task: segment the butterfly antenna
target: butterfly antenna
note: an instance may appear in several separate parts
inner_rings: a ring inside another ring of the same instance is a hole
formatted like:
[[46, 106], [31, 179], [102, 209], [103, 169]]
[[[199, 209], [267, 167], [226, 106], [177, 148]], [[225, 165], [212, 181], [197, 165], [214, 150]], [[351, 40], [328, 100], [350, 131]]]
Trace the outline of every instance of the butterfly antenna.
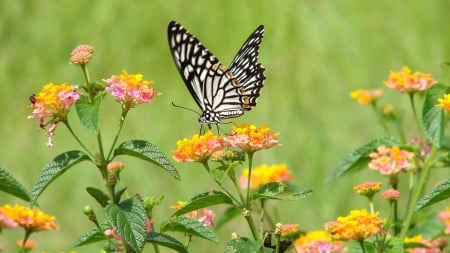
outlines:
[[174, 107], [181, 108], [186, 110], [191, 111], [199, 115], [199, 116], [202, 115], [198, 112], [192, 109], [185, 107], [174, 104], [174, 102], [172, 102], [172, 104]]

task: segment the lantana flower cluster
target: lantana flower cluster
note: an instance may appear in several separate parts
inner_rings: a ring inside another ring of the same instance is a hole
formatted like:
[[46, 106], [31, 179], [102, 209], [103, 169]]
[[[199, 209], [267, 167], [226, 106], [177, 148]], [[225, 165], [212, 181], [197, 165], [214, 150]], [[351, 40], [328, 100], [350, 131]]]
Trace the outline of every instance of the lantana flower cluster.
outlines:
[[297, 253], [324, 253], [322, 252], [337, 253], [345, 252], [348, 250], [343, 246], [341, 242], [337, 241], [333, 241], [330, 233], [324, 230], [318, 230], [316, 231], [310, 231], [306, 233], [299, 236], [293, 243]]
[[343, 241], [351, 241], [349, 240], [361, 241], [372, 236], [385, 233], [384, 228], [383, 230], [384, 220], [378, 217], [379, 213], [377, 212], [373, 213], [369, 213], [365, 208], [360, 210], [352, 210], [348, 216], [338, 217], [336, 221], [329, 222], [324, 225], [325, 229], [330, 233], [333, 239]]
[[412, 72], [410, 68], [406, 66], [404, 66], [401, 71], [397, 72], [391, 72], [388, 79], [383, 83], [388, 87], [394, 89], [401, 92], [413, 93], [414, 92], [423, 91], [427, 89], [437, 82], [436, 81], [431, 74], [424, 73], [420, 72]]
[[[192, 219], [196, 219], [206, 227], [213, 227], [215, 226], [214, 221], [215, 215], [214, 211], [211, 210], [206, 208], [202, 208], [201, 211], [201, 215], [198, 219], [198, 210], [195, 210], [184, 214], [184, 216], [188, 217]], [[178, 200], [177, 205], [173, 205], [169, 207], [173, 209], [178, 210], [185, 206], [188, 203], [184, 201], [179, 201]]]
[[52, 216], [48, 215], [41, 211], [37, 209], [33, 209], [16, 204], [13, 206], [9, 205], [5, 205], [0, 207], [0, 223], [1, 227], [10, 228], [18, 228], [20, 227], [30, 232], [35, 232], [39, 231], [56, 229], [58, 227], [54, 221], [56, 219]]
[[383, 94], [383, 91], [380, 89], [369, 90], [365, 89], [358, 89], [351, 92], [350, 93], [350, 97], [351, 97], [357, 100], [359, 104], [368, 104], [376, 102]]
[[401, 172], [405, 172], [410, 165], [411, 161], [415, 154], [406, 150], [400, 149], [399, 147], [395, 146], [389, 148], [383, 145], [378, 147], [376, 152], [370, 154], [369, 157], [372, 159], [368, 165], [370, 169], [377, 170], [383, 175], [388, 175], [397, 174]]

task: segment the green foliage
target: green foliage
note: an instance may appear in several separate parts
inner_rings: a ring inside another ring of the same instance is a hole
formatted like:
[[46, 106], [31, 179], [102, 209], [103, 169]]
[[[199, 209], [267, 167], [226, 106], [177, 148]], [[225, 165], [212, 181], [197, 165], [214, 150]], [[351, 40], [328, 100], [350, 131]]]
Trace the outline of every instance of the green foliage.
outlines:
[[68, 151], [61, 154], [56, 157], [42, 169], [40, 174], [36, 182], [33, 187], [31, 194], [31, 203], [35, 203], [40, 195], [50, 184], [52, 182], [67, 171], [69, 169], [75, 165], [83, 161], [90, 160], [88, 156], [84, 153], [80, 151], [75, 150], [73, 151]]
[[96, 96], [94, 103], [90, 103], [88, 96], [82, 96], [75, 104], [76, 110], [82, 124], [87, 130], [95, 134], [99, 134], [99, 112], [101, 103], [103, 99], [103, 96]]
[[145, 214], [145, 210], [142, 204], [142, 202], [134, 198], [133, 198], [122, 201], [119, 205], [108, 205], [105, 209], [105, 215], [108, 221], [112, 226], [121, 236], [134, 250], [139, 252], [143, 249], [145, 241], [145, 222], [146, 218]]
[[442, 182], [437, 185], [434, 189], [419, 200], [416, 204], [414, 208], [415, 211], [417, 211], [434, 204], [450, 198], [450, 178], [447, 178]]
[[252, 197], [253, 200], [260, 199], [290, 200], [289, 201], [299, 200], [307, 197], [311, 195], [313, 191], [310, 189], [300, 189], [294, 185], [285, 183], [275, 182], [270, 182], [259, 187], [258, 191], [253, 194]]
[[86, 245], [94, 243], [101, 241], [106, 240], [106, 236], [105, 236], [103, 231], [99, 231], [99, 229], [97, 228], [93, 228], [87, 231], [82, 235], [73, 243], [71, 247], [77, 247]]
[[0, 191], [10, 194], [18, 198], [22, 199], [26, 201], [30, 201], [31, 198], [30, 195], [24, 186], [17, 180], [6, 170], [0, 167]]
[[115, 156], [120, 155], [127, 155], [141, 159], [152, 163], [164, 169], [171, 174], [174, 178], [179, 180], [180, 177], [177, 171], [166, 155], [156, 146], [149, 142], [142, 140], [130, 140], [121, 144], [115, 149], [114, 154]]
[[146, 233], [146, 242], [166, 247], [176, 251], [180, 253], [187, 253], [188, 251], [186, 247], [177, 240], [169, 235], [155, 232], [149, 232], [151, 233]]
[[110, 199], [108, 195], [108, 194], [97, 188], [91, 187], [87, 187], [86, 190], [102, 207], [106, 207], [107, 206]]
[[232, 200], [229, 196], [222, 192], [218, 191], [214, 191], [210, 192], [206, 192], [198, 195], [189, 200], [185, 205], [174, 213], [173, 216], [177, 216], [196, 210], [203, 208], [221, 204], [232, 204]]
[[422, 114], [422, 122], [424, 129], [425, 135], [426, 133], [428, 139], [437, 147], [442, 147], [444, 136], [445, 125], [444, 116], [444, 112], [441, 108], [437, 108], [436, 104], [439, 98], [441, 98], [450, 91], [449, 87], [442, 84], [434, 84], [426, 93]]
[[245, 237], [238, 237], [228, 242], [225, 247], [224, 253], [231, 253], [235, 252], [236, 253], [257, 252], [264, 242], [260, 241], [255, 241]]
[[188, 217], [182, 216], [178, 216], [171, 219], [161, 224], [161, 232], [171, 231], [184, 233], [190, 235], [195, 236], [209, 240], [218, 243], [219, 241], [218, 237], [212, 229], [203, 225], [202, 223], [197, 220]]

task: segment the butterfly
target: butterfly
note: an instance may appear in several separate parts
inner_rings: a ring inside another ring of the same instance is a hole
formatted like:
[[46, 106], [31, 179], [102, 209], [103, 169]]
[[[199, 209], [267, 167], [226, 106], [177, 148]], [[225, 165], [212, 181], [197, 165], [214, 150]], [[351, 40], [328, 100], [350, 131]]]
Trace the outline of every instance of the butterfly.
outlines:
[[242, 46], [228, 68], [223, 65], [219, 61], [209, 50], [204, 47], [200, 41], [186, 30], [183, 26], [173, 20], [168, 27], [168, 40], [172, 55], [178, 70], [186, 85], [190, 93], [202, 111], [198, 121], [201, 125], [206, 124], [210, 129], [212, 124], [220, 124], [222, 119], [232, 118], [241, 116], [244, 112], [252, 109], [256, 104], [265, 80], [264, 68], [261, 64], [257, 62], [260, 44], [264, 34], [264, 26], [260, 25], [248, 38]]

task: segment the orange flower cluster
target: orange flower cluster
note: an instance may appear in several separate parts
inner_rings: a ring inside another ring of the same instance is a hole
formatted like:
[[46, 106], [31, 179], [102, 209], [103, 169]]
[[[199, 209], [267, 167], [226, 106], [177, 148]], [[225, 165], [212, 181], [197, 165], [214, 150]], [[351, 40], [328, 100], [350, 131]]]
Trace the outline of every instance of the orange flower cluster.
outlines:
[[0, 207], [0, 217], [6, 217], [14, 222], [18, 226], [16, 227], [21, 227], [28, 231], [34, 232], [39, 231], [55, 229], [58, 227], [54, 222], [55, 218], [46, 214], [39, 210], [35, 209], [31, 209], [27, 207], [21, 206], [17, 204], [14, 206], [7, 205]]
[[338, 217], [336, 221], [329, 222], [324, 225], [325, 229], [331, 234], [333, 239], [337, 240], [346, 241], [352, 240], [361, 241], [369, 237], [380, 234], [384, 233], [383, 227], [384, 221], [378, 217], [379, 213], [377, 212], [372, 214], [368, 213], [364, 208], [360, 210], [352, 210], [348, 216], [342, 217]]
[[[211, 210], [203, 207], [201, 217], [197, 220], [202, 223], [205, 227], [213, 227], [215, 226], [214, 221], [215, 215], [214, 211]], [[169, 207], [176, 210], [182, 209], [181, 208], [183, 207], [188, 203], [184, 201], [179, 201], [178, 200], [177, 205], [173, 205]], [[198, 214], [198, 210], [195, 210], [184, 214], [184, 216], [188, 217], [192, 219], [197, 219]]]
[[144, 80], [142, 74], [136, 74], [132, 75], [123, 70], [123, 73], [120, 75], [112, 75], [109, 79], [103, 80], [108, 84], [105, 90], [109, 92], [118, 99], [119, 103], [122, 104], [124, 109], [127, 110], [132, 107], [139, 104], [148, 103], [152, 101], [153, 97], [162, 94], [156, 92], [153, 86], [150, 85], [154, 82], [150, 81]]
[[372, 198], [375, 193], [379, 192], [382, 184], [381, 182], [376, 182], [368, 181], [361, 184], [354, 186], [353, 188], [358, 194], [366, 196], [370, 198]]
[[377, 152], [372, 153], [368, 156], [373, 159], [368, 165], [369, 169], [378, 170], [381, 174], [386, 175], [396, 174], [400, 172], [405, 172], [407, 168], [408, 168], [410, 164], [410, 160], [414, 157], [414, 153], [404, 150], [400, 149], [399, 147], [395, 146], [388, 148], [384, 146], [380, 146], [377, 148]]
[[299, 225], [297, 224], [282, 224], [280, 230], [281, 232], [281, 236], [285, 238], [289, 238], [296, 235], [298, 232]]
[[254, 152], [258, 150], [264, 149], [268, 149], [275, 146], [279, 145], [277, 137], [278, 133], [272, 132], [268, 126], [257, 127], [254, 125], [242, 124], [234, 127], [232, 131], [226, 139], [232, 146], [241, 149], [246, 152]]
[[438, 99], [438, 104], [435, 106], [441, 108], [447, 111], [450, 111], [450, 94], [445, 94], [443, 98]]
[[[288, 181], [292, 179], [292, 173], [288, 169], [286, 164], [278, 164], [270, 166], [264, 164], [261, 165], [252, 169], [250, 179], [250, 189], [256, 189], [260, 186], [272, 182], [284, 182]], [[249, 169], [247, 168], [242, 171], [242, 175], [240, 177], [240, 184], [241, 188], [247, 188], [248, 183], [248, 179]]]
[[337, 253], [346, 252], [346, 248], [339, 242], [333, 242], [330, 234], [326, 231], [322, 230], [312, 231], [303, 234], [294, 241], [294, 245], [297, 253], [323, 253], [321, 252]]
[[412, 72], [409, 68], [405, 66], [400, 72], [391, 72], [388, 80], [383, 83], [388, 87], [397, 90], [401, 92], [406, 92], [411, 93], [419, 91], [423, 91], [427, 89], [436, 83], [431, 74], [424, 73], [420, 72], [416, 72], [412, 73]]
[[220, 151], [227, 146], [223, 137], [214, 135], [210, 130], [203, 135], [196, 134], [190, 139], [185, 138], [182, 140], [177, 141], [177, 149], [173, 151], [173, 157], [175, 161], [180, 162], [203, 162], [209, 159], [215, 152]]
[[369, 90], [363, 89], [358, 89], [351, 92], [350, 93], [350, 97], [355, 99], [357, 100], [359, 104], [368, 104], [373, 103], [379, 99], [383, 94], [383, 91], [380, 89]]
[[450, 207], [449, 207], [444, 210], [440, 212], [439, 211], [438, 218], [440, 220], [446, 225], [445, 234], [450, 234]]

